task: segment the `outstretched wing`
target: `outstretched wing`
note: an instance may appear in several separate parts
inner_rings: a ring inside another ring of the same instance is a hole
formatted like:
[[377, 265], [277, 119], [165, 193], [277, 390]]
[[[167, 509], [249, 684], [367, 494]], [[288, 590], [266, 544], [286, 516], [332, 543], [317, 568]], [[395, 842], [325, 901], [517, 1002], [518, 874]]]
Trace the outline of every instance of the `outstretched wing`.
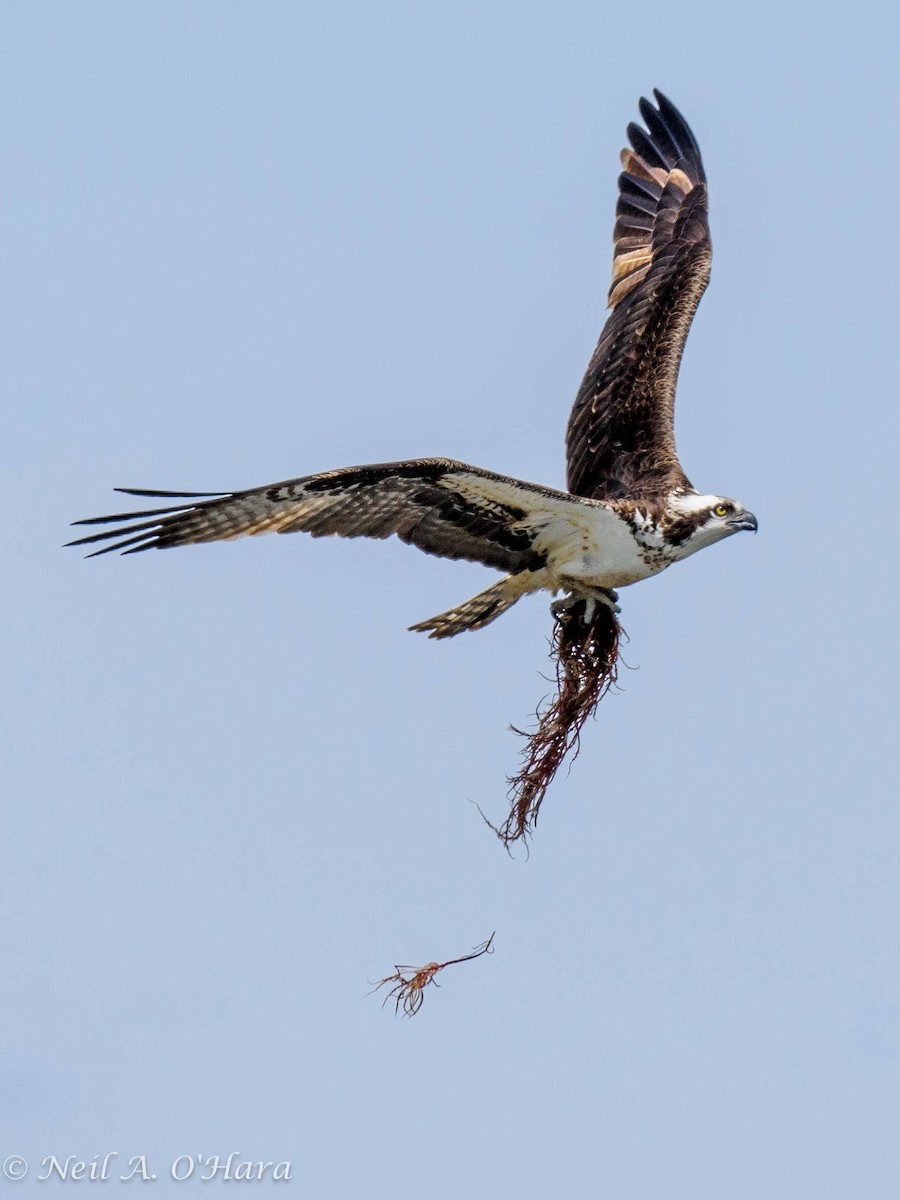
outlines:
[[609, 316], [577, 396], [567, 430], [568, 488], [575, 494], [601, 499], [656, 497], [678, 487], [691, 487], [677, 458], [674, 434], [674, 397], [680, 361], [692, 318], [709, 279], [711, 256], [705, 176], [698, 144], [680, 112], [658, 91], [654, 91], [658, 108], [642, 97], [639, 108], [647, 129], [631, 123], [627, 131], [632, 148], [621, 151], [624, 172], [620, 175]]
[[342, 469], [240, 492], [210, 495], [118, 488], [129, 495], [163, 497], [181, 501], [171, 506], [89, 519], [75, 524], [116, 526], [68, 543], [80, 546], [113, 540], [94, 554], [118, 550], [130, 554], [149, 549], [223, 540], [271, 532], [285, 533], [304, 531], [315, 537], [328, 536], [386, 538], [394, 534], [424, 551], [442, 557], [475, 561], [512, 573], [541, 568], [546, 560], [546, 539], [540, 534], [561, 517], [571, 517], [583, 504], [562, 493], [498, 475], [451, 460], [428, 459]]

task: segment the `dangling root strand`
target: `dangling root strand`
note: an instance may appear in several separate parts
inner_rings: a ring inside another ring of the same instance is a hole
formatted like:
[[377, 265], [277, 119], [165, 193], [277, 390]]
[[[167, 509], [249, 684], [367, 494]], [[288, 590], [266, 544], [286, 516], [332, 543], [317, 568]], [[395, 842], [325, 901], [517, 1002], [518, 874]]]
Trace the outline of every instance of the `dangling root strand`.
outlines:
[[551, 656], [556, 662], [557, 695], [537, 712], [537, 728], [530, 733], [514, 730], [526, 738], [521, 769], [509, 779], [510, 813], [501, 827], [492, 827], [506, 847], [533, 833], [545, 794], [561, 765], [571, 750], [577, 757], [581, 729], [607, 691], [616, 682], [619, 641], [622, 631], [616, 616], [606, 604], [598, 604], [590, 622], [585, 623], [585, 602], [579, 602], [558, 616], [552, 641]]

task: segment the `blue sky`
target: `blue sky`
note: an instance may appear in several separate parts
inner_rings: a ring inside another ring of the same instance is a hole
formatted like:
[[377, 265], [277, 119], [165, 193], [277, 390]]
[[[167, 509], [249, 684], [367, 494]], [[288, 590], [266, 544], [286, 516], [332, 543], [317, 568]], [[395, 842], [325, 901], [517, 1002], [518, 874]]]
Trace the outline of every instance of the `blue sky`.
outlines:
[[[297, 1196], [549, 1194], [567, 1189], [628, 1199], [894, 1196], [898, 1174], [898, 876], [896, 465], [896, 17], [886, 5], [717, 5], [687, 4], [113, 4], [7, 3], [0, 18], [3, 192], [8, 581], [0, 602], [6, 649], [2, 956], [7, 969], [0, 1060], [0, 1156], [23, 1154], [34, 1178], [45, 1155], [145, 1154], [161, 1178], [182, 1153], [292, 1161]], [[760, 517], [759, 537], [733, 539], [622, 595], [630, 667], [585, 734], [582, 757], [547, 797], [530, 859], [505, 857], [470, 801], [501, 817], [521, 725], [544, 694], [549, 617], [544, 599], [525, 601], [486, 632], [437, 644], [404, 630], [488, 584], [484, 569], [429, 559], [401, 545], [274, 538], [87, 563], [60, 548], [71, 520], [116, 508], [113, 485], [229, 490], [364, 461], [441, 454], [560, 487], [566, 415], [603, 319], [619, 148], [640, 96], [659, 86], [693, 124], [710, 178], [715, 267], [683, 364], [677, 421], [680, 456], [698, 487], [738, 497]], [[457, 955], [495, 930], [496, 954], [448, 974], [413, 1022], [395, 1020], [366, 989], [393, 964]]]

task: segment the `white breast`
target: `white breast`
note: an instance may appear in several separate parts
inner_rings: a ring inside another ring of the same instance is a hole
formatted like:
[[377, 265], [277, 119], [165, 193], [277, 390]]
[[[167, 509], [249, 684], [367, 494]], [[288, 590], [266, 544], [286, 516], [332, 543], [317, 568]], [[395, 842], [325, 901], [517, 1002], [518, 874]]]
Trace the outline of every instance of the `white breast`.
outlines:
[[[549, 575], [564, 588], [570, 581], [610, 589], [620, 588], [659, 573], [673, 562], [671, 550], [649, 521], [637, 530], [613, 510], [599, 504], [573, 506], [567, 514], [547, 513], [535, 543], [535, 548], [547, 554]], [[536, 514], [529, 514], [529, 523], [534, 527]]]

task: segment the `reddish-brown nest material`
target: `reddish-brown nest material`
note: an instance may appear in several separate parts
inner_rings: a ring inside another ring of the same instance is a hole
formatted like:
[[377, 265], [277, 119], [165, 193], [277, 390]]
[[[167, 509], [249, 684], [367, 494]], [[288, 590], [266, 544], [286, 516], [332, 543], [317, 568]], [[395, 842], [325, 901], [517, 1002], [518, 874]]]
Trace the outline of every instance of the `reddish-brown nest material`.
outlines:
[[422, 1006], [424, 989], [430, 984], [438, 985], [435, 975], [449, 966], [475, 959], [492, 952], [492, 943], [495, 936], [493, 932], [489, 938], [466, 955], [443, 962], [432, 962], [420, 967], [404, 965], [395, 965], [395, 973], [380, 980], [372, 990], [374, 992], [389, 984], [393, 985], [384, 997], [383, 1006], [392, 998], [395, 1002], [395, 1014], [399, 1014], [401, 1010], [405, 1016], [411, 1017], [417, 1013]]
[[608, 605], [598, 604], [590, 622], [585, 622], [585, 603], [579, 602], [558, 617], [551, 644], [551, 656], [556, 664], [557, 694], [537, 710], [537, 727], [531, 732], [514, 730], [526, 739], [520, 771], [509, 778], [510, 813], [503, 824], [493, 828], [506, 847], [533, 833], [544, 797], [559, 768], [571, 751], [577, 757], [581, 729], [607, 691], [616, 682], [619, 641], [622, 631], [616, 616]]

